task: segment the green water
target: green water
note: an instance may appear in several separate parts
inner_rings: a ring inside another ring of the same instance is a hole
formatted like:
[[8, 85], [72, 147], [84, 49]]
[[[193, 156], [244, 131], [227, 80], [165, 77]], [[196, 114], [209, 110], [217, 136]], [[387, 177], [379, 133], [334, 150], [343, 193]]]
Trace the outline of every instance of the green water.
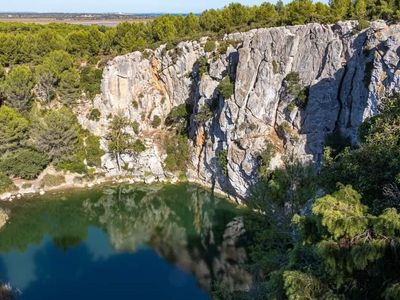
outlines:
[[188, 185], [153, 186], [134, 186], [124, 185], [47, 196], [0, 204], [9, 211], [11, 217], [8, 223], [0, 232], [0, 280], [8, 282], [19, 291], [18, 299], [211, 299], [210, 291], [220, 284], [231, 290], [243, 288], [249, 279], [241, 265], [245, 258], [244, 249], [227, 242], [227, 228], [237, 220], [238, 212], [233, 205], [225, 200], [214, 197], [211, 193], [196, 186]]

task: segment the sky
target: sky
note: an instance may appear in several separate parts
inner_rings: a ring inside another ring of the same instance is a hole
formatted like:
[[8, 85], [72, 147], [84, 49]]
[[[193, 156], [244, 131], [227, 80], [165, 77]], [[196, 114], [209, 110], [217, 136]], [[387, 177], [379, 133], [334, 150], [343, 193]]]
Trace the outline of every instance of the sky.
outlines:
[[253, 5], [262, 3], [264, 0], [0, 0], [0, 11], [3, 12], [86, 12], [98, 13], [111, 12], [136, 13], [182, 13], [193, 12], [197, 13], [209, 8], [220, 8], [232, 2], [239, 2], [245, 5]]

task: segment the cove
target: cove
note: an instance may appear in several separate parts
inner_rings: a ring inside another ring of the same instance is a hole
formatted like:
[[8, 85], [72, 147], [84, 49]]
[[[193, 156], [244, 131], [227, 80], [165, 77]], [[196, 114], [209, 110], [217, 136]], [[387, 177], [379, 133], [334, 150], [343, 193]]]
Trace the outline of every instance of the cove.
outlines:
[[250, 276], [240, 267], [246, 258], [245, 249], [240, 246], [239, 237], [242, 229], [238, 210], [230, 203], [197, 186], [182, 184], [178, 185], [154, 186], [125, 185], [98, 188], [91, 190], [53, 194], [0, 205], [10, 213], [10, 221], [0, 232], [0, 279], [20, 291], [18, 299], [212, 299], [210, 292], [219, 284], [231, 290], [242, 290], [250, 285]]

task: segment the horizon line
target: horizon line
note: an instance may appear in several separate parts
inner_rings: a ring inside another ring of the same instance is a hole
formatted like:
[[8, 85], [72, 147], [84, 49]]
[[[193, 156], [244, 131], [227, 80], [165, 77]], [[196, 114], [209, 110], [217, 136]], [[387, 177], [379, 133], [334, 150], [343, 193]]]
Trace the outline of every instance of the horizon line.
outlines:
[[204, 11], [200, 12], [192, 12], [194, 11], [186, 12], [142, 12], [138, 13], [128, 12], [90, 12], [86, 11], [78, 12], [70, 12], [50, 11], [46, 12], [32, 11], [0, 11], [0, 14], [84, 14], [103, 15], [107, 14], [112, 15], [169, 15], [186, 15], [191, 13], [197, 15], [202, 13]]

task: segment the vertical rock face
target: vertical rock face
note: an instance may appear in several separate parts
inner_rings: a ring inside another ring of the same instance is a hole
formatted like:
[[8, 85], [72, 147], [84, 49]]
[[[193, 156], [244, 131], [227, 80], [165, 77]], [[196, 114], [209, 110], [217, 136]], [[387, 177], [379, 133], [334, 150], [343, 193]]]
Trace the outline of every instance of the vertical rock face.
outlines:
[[[104, 138], [111, 115], [122, 114], [140, 125], [140, 132], [137, 136], [146, 142], [147, 150], [139, 156], [123, 158], [131, 171], [138, 176], [149, 172], [160, 179], [170, 176], [163, 169], [165, 154], [163, 142], [168, 133], [163, 123], [173, 107], [187, 102], [193, 107], [189, 131], [191, 146], [191, 163], [187, 173], [189, 179], [212, 186], [240, 198], [247, 196], [249, 186], [256, 182], [260, 155], [269, 143], [279, 149], [270, 164], [271, 169], [280, 165], [285, 156], [292, 155], [303, 161], [320, 162], [326, 135], [338, 130], [356, 144], [358, 127], [364, 119], [378, 113], [379, 100], [386, 92], [399, 89], [400, 24], [389, 26], [382, 22], [373, 22], [367, 30], [357, 32], [357, 22], [349, 21], [330, 25], [310, 24], [306, 25], [253, 30], [248, 32], [232, 34], [224, 38], [231, 44], [224, 53], [206, 53], [204, 49], [205, 39], [199, 42], [182, 42], [175, 49], [167, 51], [164, 46], [154, 51], [148, 50], [144, 54], [137, 52], [116, 58], [105, 68], [102, 86], [103, 93], [94, 102], [94, 107], [101, 111], [102, 116], [99, 122], [94, 123], [80, 116], [81, 124]], [[234, 94], [225, 100], [219, 91], [219, 84], [228, 75], [234, 80]], [[110, 175], [120, 173], [111, 157], [105, 155], [102, 162]], [[210, 118], [200, 124], [196, 116], [204, 111], [206, 105], [211, 106]], [[222, 149], [227, 155], [227, 170], [223, 172], [217, 157]], [[199, 59], [207, 58], [209, 66], [205, 74], [199, 73]], [[151, 124], [156, 115], [162, 119], [161, 127], [153, 128]]]

